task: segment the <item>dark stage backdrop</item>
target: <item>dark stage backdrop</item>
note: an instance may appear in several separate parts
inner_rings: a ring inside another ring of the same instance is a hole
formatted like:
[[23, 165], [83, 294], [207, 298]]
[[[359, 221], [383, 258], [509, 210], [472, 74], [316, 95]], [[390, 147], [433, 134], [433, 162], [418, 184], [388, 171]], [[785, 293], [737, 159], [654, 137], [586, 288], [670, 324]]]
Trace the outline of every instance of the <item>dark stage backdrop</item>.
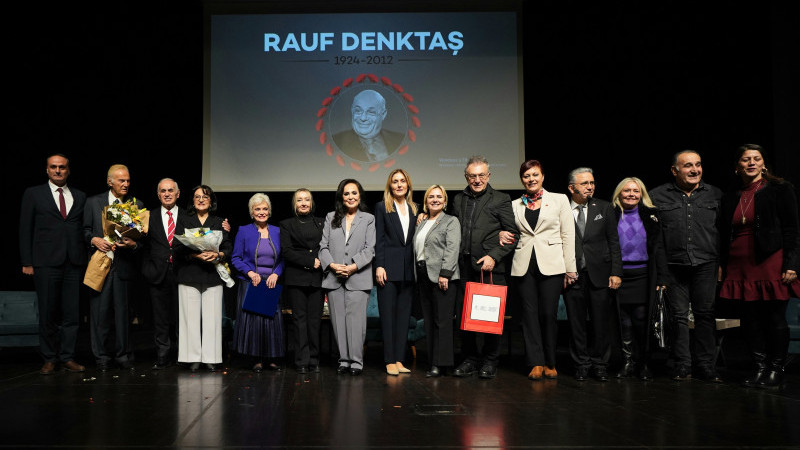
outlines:
[[[732, 172], [731, 153], [737, 144], [753, 142], [767, 146], [767, 156], [779, 162], [774, 171], [797, 183], [798, 114], [796, 48], [797, 30], [786, 7], [754, 2], [743, 6], [646, 2], [624, 6], [609, 2], [578, 8], [571, 2], [523, 2], [525, 154], [543, 162], [547, 190], [565, 192], [567, 171], [581, 164], [595, 167], [599, 198], [607, 198], [620, 178], [636, 174], [650, 187], [669, 181], [670, 154], [689, 147], [703, 152], [707, 181], [725, 188]], [[105, 172], [113, 162], [130, 166], [133, 192], [149, 206], [157, 206], [155, 191], [157, 180], [168, 175], [180, 181], [184, 203], [190, 196], [189, 189], [200, 182], [202, 169], [203, 3], [198, 0], [167, 2], [112, 1], [96, 7], [19, 3], [8, 7], [5, 58], [8, 136], [3, 153], [4, 220], [0, 226], [4, 253], [0, 290], [33, 290], [33, 281], [21, 275], [17, 241], [19, 203], [24, 187], [45, 182], [45, 157], [59, 151], [69, 155], [73, 167], [69, 183], [91, 195], [105, 190]], [[219, 210], [237, 226], [248, 222], [246, 203], [251, 193], [221, 193]], [[354, 10], [353, 3], [272, 2], [281, 13], [300, 6]], [[290, 215], [290, 193], [269, 191], [276, 221]], [[330, 209], [333, 193], [318, 192], [319, 215]], [[421, 10], [449, 10], [450, 2], [425, 2]], [[379, 2], [378, 12], [390, 12], [409, 2]], [[381, 192], [369, 192], [368, 203], [379, 201]], [[481, 10], [480, 2], [466, 3], [466, 7]], [[496, 150], [488, 146], [484, 152], [490, 159]], [[416, 185], [418, 201], [426, 186]], [[313, 182], [299, 179], [298, 186]], [[461, 180], [441, 180], [455, 185]]]

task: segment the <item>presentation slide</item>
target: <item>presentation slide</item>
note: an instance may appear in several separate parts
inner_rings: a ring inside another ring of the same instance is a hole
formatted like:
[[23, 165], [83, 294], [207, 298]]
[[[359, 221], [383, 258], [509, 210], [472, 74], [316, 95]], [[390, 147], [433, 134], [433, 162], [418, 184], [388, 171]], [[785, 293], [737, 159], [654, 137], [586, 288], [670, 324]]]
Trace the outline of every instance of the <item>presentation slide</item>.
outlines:
[[367, 190], [383, 190], [389, 172], [396, 167], [408, 170], [417, 191], [437, 182], [449, 189], [464, 188], [464, 164], [471, 155], [484, 155], [490, 160], [493, 186], [500, 189], [519, 189], [518, 168], [524, 157], [522, 66], [518, 40], [517, 12], [279, 14], [210, 14], [207, 41], [205, 93], [203, 182], [220, 191], [290, 191], [302, 186], [315, 190], [335, 190], [340, 179], [357, 178]]

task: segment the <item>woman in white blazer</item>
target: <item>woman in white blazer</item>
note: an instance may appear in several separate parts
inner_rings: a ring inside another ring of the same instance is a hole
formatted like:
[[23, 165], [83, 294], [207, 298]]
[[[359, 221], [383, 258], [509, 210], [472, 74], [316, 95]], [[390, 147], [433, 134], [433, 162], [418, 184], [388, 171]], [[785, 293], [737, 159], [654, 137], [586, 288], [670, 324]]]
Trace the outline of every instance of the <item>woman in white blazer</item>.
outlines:
[[528, 376], [531, 380], [557, 377], [555, 362], [557, 331], [557, 310], [559, 297], [564, 285], [573, 283], [577, 279], [575, 253], [575, 226], [567, 195], [547, 192], [542, 186], [544, 178], [540, 161], [528, 160], [521, 165], [519, 173], [525, 192], [521, 198], [511, 201], [520, 238], [513, 259], [511, 276], [518, 277], [519, 293], [523, 303], [523, 330], [528, 365], [533, 367]]
[[373, 286], [372, 271], [372, 263], [375, 253], [376, 232], [374, 216], [368, 212], [363, 200], [363, 188], [357, 180], [346, 179], [339, 183], [335, 199], [335, 210], [327, 215], [320, 244], [319, 258], [324, 271], [322, 287], [326, 292], [330, 309], [333, 329], [340, 355], [337, 374], [361, 375], [363, 368], [363, 347], [366, 329], [366, 313], [370, 292]]
[[448, 200], [446, 190], [438, 184], [428, 188], [424, 196], [424, 212], [428, 215], [416, 228], [413, 241], [416, 267], [416, 278], [419, 289], [425, 328], [428, 354], [431, 366], [426, 373], [426, 377], [437, 377], [443, 374], [443, 367], [454, 366], [453, 321], [457, 287], [452, 282], [459, 279], [459, 266], [458, 261], [461, 236], [460, 225], [457, 218], [443, 212]]

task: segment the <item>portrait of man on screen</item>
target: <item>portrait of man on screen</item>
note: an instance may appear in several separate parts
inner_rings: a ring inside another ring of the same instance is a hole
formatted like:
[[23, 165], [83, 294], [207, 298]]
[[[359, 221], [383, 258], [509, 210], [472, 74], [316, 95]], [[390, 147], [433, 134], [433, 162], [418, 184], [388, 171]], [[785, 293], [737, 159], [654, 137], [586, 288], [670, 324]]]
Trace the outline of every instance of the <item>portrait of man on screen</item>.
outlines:
[[370, 162], [386, 160], [399, 147], [403, 140], [405, 134], [383, 128], [383, 123], [387, 116], [386, 100], [381, 94], [374, 90], [367, 89], [360, 92], [353, 98], [351, 109], [351, 129], [342, 131], [333, 135], [334, 142], [344, 154], [359, 161]]

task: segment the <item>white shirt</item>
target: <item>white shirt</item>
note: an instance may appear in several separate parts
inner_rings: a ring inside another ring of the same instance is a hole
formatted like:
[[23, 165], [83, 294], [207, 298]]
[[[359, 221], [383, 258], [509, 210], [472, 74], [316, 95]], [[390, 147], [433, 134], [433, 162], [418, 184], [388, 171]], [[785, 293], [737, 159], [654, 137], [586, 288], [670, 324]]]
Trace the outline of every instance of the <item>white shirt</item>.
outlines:
[[114, 204], [115, 201], [118, 201], [119, 203], [123, 203], [123, 199], [118, 199], [118, 198], [114, 196], [113, 192], [110, 190], [109, 189], [108, 196], [108, 205], [110, 205]]
[[414, 243], [414, 247], [417, 261], [425, 261], [424, 246], [427, 235], [430, 231], [435, 223], [435, 220], [426, 220], [422, 225], [416, 236]]
[[404, 242], [407, 242], [408, 234], [410, 219], [407, 205], [400, 206], [397, 202], [393, 202], [396, 211], [397, 211], [401, 224], [403, 231], [404, 238]]
[[[74, 201], [73, 197], [67, 185], [63, 185], [65, 186], [61, 187], [65, 201], [67, 215], [69, 213], [73, 205]], [[49, 186], [53, 195], [57, 210], [60, 211], [60, 196], [56, 189], [60, 188], [54, 184], [50, 181], [48, 181]]]
[[579, 207], [584, 207], [584, 216], [585, 218], [588, 212], [588, 202], [582, 205], [578, 204], [574, 200], [570, 199], [570, 206], [572, 210], [574, 220], [575, 220], [576, 224], [577, 222], [579, 211]]
[[162, 223], [166, 236], [170, 235], [169, 234], [168, 229], [168, 225], [169, 217], [167, 214], [168, 211], [172, 213], [172, 217], [174, 222], [174, 225], [177, 226], [178, 212], [178, 208], [176, 204], [172, 209], [168, 210], [162, 205], [160, 209], [161, 211]]

